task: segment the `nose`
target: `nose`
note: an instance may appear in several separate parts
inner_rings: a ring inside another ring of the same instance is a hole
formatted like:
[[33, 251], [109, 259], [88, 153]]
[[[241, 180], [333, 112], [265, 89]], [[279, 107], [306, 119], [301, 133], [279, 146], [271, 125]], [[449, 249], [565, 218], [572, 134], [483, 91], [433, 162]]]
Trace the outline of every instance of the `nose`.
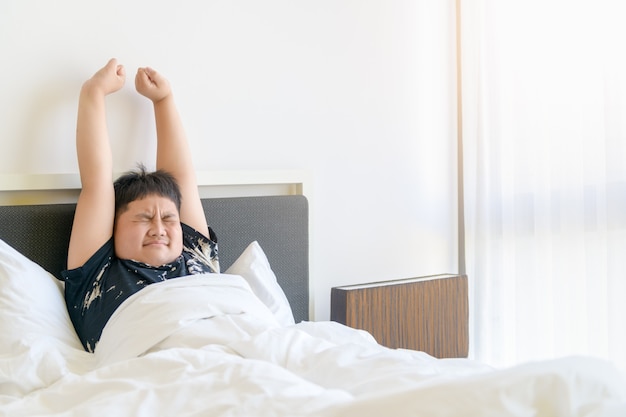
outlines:
[[163, 236], [166, 234], [166, 230], [163, 223], [162, 219], [161, 219], [157, 217], [152, 221], [150, 231], [151, 236]]

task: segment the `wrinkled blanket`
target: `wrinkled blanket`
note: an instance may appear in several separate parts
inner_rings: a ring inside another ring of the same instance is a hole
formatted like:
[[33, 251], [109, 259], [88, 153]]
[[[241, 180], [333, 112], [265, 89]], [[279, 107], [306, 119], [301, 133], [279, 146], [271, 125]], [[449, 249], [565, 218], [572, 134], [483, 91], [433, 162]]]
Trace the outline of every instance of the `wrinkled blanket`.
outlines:
[[208, 274], [180, 278], [153, 285], [132, 296], [117, 310], [105, 328], [94, 355], [90, 355], [79, 371], [68, 372], [59, 380], [22, 398], [0, 398], [0, 415], [13, 416], [179, 416], [492, 416], [626, 416], [626, 382], [624, 375], [603, 361], [587, 358], [575, 358], [533, 363], [499, 371], [469, 359], [436, 359], [422, 352], [384, 348], [367, 333], [332, 322], [304, 322], [282, 328], [241, 277], [222, 274]]

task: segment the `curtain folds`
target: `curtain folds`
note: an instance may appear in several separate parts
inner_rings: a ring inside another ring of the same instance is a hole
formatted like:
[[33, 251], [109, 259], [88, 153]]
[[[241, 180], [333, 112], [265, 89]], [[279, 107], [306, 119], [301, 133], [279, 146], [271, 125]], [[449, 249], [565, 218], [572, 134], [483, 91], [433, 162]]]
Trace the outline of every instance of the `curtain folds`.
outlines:
[[543, 1], [460, 0], [460, 45], [463, 173], [466, 271], [472, 282], [472, 356], [497, 366], [507, 366], [524, 361], [579, 354], [599, 356], [626, 367], [626, 53], [621, 41], [626, 38], [626, 2], [605, 0]]

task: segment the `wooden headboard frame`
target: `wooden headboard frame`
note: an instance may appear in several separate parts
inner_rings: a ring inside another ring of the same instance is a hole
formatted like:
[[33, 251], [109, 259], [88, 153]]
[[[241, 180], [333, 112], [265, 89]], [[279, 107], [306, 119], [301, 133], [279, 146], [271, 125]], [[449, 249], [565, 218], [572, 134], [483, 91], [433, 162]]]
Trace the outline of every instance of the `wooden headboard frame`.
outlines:
[[[220, 183], [206, 185], [205, 174], [199, 175], [203, 204], [208, 222], [217, 234], [221, 267], [224, 272], [252, 241], [258, 241], [266, 254], [281, 286], [290, 302], [296, 321], [308, 320], [310, 308], [309, 285], [309, 217], [308, 200], [302, 193], [302, 182], [281, 179], [289, 176], [265, 173], [265, 177], [254, 173], [253, 180], [248, 181], [240, 174], [226, 185], [223, 176], [217, 175]], [[0, 176], [0, 238], [58, 277], [65, 265], [75, 203], [66, 201], [49, 203], [41, 202], [37, 194], [43, 195], [47, 201], [50, 189], [42, 190], [41, 183], [45, 182], [47, 186], [56, 181], [58, 191], [62, 191], [65, 199], [72, 199], [71, 194], [77, 194], [74, 177], [60, 177], [55, 180], [49, 178]], [[236, 195], [241, 194], [255, 194], [251, 189], [262, 187], [260, 194], [284, 193], [286, 195]], [[222, 194], [228, 196], [210, 196], [212, 187]], [[283, 192], [275, 187], [282, 184]], [[59, 183], [68, 185], [58, 187]]]

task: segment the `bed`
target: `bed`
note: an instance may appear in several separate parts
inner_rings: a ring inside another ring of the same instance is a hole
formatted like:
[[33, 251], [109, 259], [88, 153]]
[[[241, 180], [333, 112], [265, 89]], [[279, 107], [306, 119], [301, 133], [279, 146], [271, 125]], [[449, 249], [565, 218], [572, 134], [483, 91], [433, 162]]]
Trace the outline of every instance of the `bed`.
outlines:
[[626, 381], [622, 372], [602, 360], [578, 357], [524, 364], [510, 369], [495, 369], [470, 359], [437, 359], [422, 352], [382, 347], [370, 334], [329, 321], [309, 321], [309, 272], [308, 202], [304, 196], [275, 196], [203, 198], [208, 221], [217, 233], [222, 273], [184, 277], [153, 285], [127, 299], [109, 321], [94, 354], [84, 352], [66, 313], [61, 282], [56, 279], [64, 265], [74, 206], [70, 203], [9, 205], [0, 209], [0, 416], [25, 416], [309, 416], [626, 416]]

